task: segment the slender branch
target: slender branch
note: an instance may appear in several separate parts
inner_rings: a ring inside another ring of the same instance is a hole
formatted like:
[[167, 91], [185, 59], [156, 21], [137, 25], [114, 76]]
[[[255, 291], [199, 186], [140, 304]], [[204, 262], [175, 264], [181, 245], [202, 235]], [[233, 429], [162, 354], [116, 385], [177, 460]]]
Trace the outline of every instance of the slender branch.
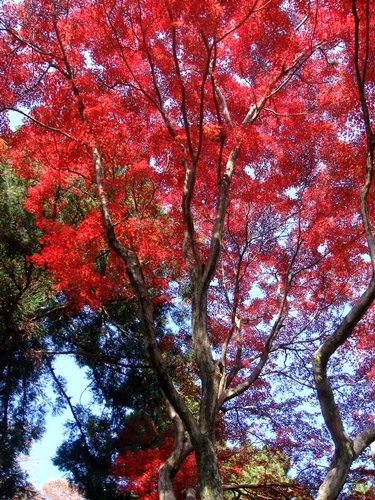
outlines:
[[51, 362], [47, 356], [45, 360], [53, 379], [57, 386], [61, 394], [65, 400], [69, 408], [78, 428], [82, 438], [85, 450], [88, 456], [91, 457], [91, 453], [83, 427], [79, 418], [72, 403], [71, 402], [71, 398], [68, 396], [54, 370]]
[[[256, 0], [253, 5], [243, 19], [232, 28], [225, 33], [225, 34], [218, 38], [217, 43], [221, 42], [223, 40], [231, 34], [238, 30], [250, 17], [254, 12], [257, 4], [259, 0]], [[268, 0], [263, 6], [256, 10], [257, 11], [261, 10], [269, 4], [271, 0]]]
[[[360, 62], [359, 52], [360, 36], [359, 32], [360, 24], [360, 18], [357, 11], [357, 4], [356, 0], [352, 0], [352, 12], [355, 20], [354, 59], [354, 64], [359, 96], [362, 108], [364, 121], [366, 132], [368, 138], [372, 137], [372, 133], [370, 121], [369, 111], [365, 94], [365, 78], [368, 61], [369, 39], [369, 17], [367, 17], [366, 26], [366, 37], [365, 44], [366, 48], [365, 53], [365, 58], [362, 73], [360, 69]], [[367, 16], [369, 16], [368, 5], [368, 0], [366, 1], [366, 8]]]
[[184, 83], [182, 78], [178, 56], [177, 51], [177, 36], [176, 29], [173, 25], [173, 14], [171, 9], [167, 3], [167, 9], [171, 23], [172, 33], [172, 47], [174, 64], [181, 91], [181, 110], [183, 118], [184, 127], [186, 135], [188, 150], [192, 161], [194, 162], [194, 156], [195, 158], [190, 132], [190, 126], [187, 114], [186, 97], [186, 91]]
[[211, 76], [214, 88], [217, 95], [218, 96], [221, 103], [223, 109], [223, 113], [226, 121], [230, 126], [233, 126], [226, 100], [217, 82], [216, 78], [212, 73]]
[[5, 22], [0, 23], [4, 26], [5, 31], [11, 35], [13, 37], [20, 42], [33, 50], [38, 53], [42, 55], [56, 59], [63, 62], [63, 58], [56, 55], [56, 54], [44, 50], [33, 42], [27, 40], [22, 37], [8, 26], [7, 26]]
[[[285, 309], [289, 291], [293, 277], [291, 271], [300, 249], [302, 241], [299, 239], [287, 269], [284, 286], [284, 291], [282, 296], [279, 300], [279, 310], [270, 333], [264, 345], [264, 348], [258, 363], [249, 377], [235, 387], [233, 388], [228, 388], [227, 390], [222, 396], [220, 400], [220, 406], [225, 402], [241, 394], [249, 388], [259, 377], [272, 351], [273, 342], [283, 325], [285, 314]], [[236, 365], [232, 370], [228, 377], [228, 380], [232, 380], [241, 367]]]
[[302, 491], [306, 491], [306, 488], [290, 483], [276, 482], [274, 483], [263, 483], [253, 484], [249, 483], [237, 484], [232, 484], [223, 485], [223, 490], [226, 491], [231, 491], [229, 490], [235, 491], [241, 489], [255, 489], [278, 488], [285, 488], [296, 489]]
[[363, 452], [365, 448], [375, 441], [375, 425], [369, 427], [356, 436], [353, 441], [354, 459], [356, 459]]
[[77, 139], [73, 137], [69, 134], [61, 130], [54, 127], [48, 125], [40, 121], [31, 115], [23, 111], [13, 107], [5, 107], [1, 109], [3, 110], [1, 111], [8, 111], [6, 110], [13, 111], [19, 113], [45, 129], [61, 134], [66, 137], [72, 140], [77, 141]]
[[97, 148], [94, 147], [93, 156], [102, 215], [103, 225], [107, 242], [110, 248], [122, 259], [126, 266], [126, 270], [134, 291], [138, 299], [141, 310], [142, 332], [145, 343], [147, 355], [154, 370], [160, 386], [165, 395], [183, 421], [189, 431], [190, 437], [199, 433], [197, 423], [184, 401], [177, 391], [172, 381], [157, 343], [155, 329], [153, 321], [153, 310], [150, 295], [145, 282], [139, 261], [135, 253], [123, 246], [116, 236], [109, 210], [107, 197], [102, 184], [103, 168], [100, 154]]

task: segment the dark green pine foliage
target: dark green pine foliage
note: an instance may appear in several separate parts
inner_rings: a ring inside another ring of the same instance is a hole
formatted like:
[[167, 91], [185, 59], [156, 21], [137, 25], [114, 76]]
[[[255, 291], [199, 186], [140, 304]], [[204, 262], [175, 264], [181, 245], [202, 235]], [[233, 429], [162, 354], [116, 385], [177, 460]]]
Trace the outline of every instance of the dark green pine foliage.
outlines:
[[[70, 318], [60, 316], [58, 320], [49, 319], [50, 342], [54, 344], [54, 348], [71, 352], [76, 351], [77, 362], [86, 369], [96, 405], [100, 412], [79, 406], [73, 408], [74, 418], [66, 424], [68, 438], [59, 448], [53, 462], [63, 471], [68, 472], [69, 477], [83, 490], [86, 498], [92, 500], [133, 499], [131, 493], [124, 497], [124, 492], [118, 492], [118, 479], [112, 475], [111, 469], [117, 455], [125, 449], [137, 449], [157, 446], [165, 427], [170, 424], [166, 415], [161, 395], [155, 382], [152, 370], [148, 366], [141, 337], [136, 304], [125, 300], [107, 305], [97, 312], [85, 310]], [[171, 338], [171, 333], [166, 330], [166, 309], [160, 309], [158, 320], [159, 340]]]
[[41, 304], [48, 296], [50, 289], [46, 273], [33, 265], [28, 258], [40, 250], [40, 233], [34, 225], [33, 217], [23, 207], [27, 186], [26, 181], [15, 178], [10, 169], [5, 165], [0, 163], [0, 499], [9, 499], [18, 492], [26, 494], [30, 487], [27, 481], [27, 476], [18, 463], [19, 456], [28, 452], [33, 441], [39, 439], [42, 433], [44, 422], [44, 411], [41, 397], [44, 381], [40, 354], [37, 347], [41, 333], [38, 326], [38, 311]]

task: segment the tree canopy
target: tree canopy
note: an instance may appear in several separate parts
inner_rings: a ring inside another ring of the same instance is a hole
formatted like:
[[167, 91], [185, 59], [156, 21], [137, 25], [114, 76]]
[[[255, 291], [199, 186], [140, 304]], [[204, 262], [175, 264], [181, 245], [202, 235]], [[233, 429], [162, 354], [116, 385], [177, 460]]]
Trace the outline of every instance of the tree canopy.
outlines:
[[[181, 495], [178, 479], [193, 456], [199, 478], [184, 494], [206, 500], [219, 500], [228, 495], [245, 495], [266, 484], [241, 483], [241, 474], [227, 476], [219, 459], [226, 445], [256, 457], [270, 449], [293, 468], [295, 492], [281, 493], [282, 484], [267, 484], [279, 496], [316, 494], [320, 500], [354, 495], [355, 487], [372, 488], [365, 455], [375, 437], [373, 404], [375, 265], [373, 161], [374, 65], [373, 3], [369, 0], [310, 2], [275, 0], [264, 2], [157, 0], [2, 0], [0, 13], [1, 133], [2, 154], [16, 174], [31, 183], [25, 205], [42, 234], [41, 247], [25, 260], [30, 267], [45, 268], [74, 325], [74, 315], [93, 314], [121, 299], [132, 305], [144, 346], [142, 362], [152, 368], [159, 397], [165, 402], [164, 417], [173, 427], [173, 442], [159, 464], [158, 495], [161, 500], [173, 500]], [[160, 306], [190, 314], [189, 325], [179, 324], [166, 336], [157, 331]], [[25, 120], [15, 132], [9, 126], [9, 111], [19, 113]], [[67, 342], [82, 347], [73, 326]], [[46, 343], [40, 351], [49, 367], [51, 352]], [[115, 461], [118, 474], [129, 450]], [[102, 371], [103, 388], [112, 382]], [[127, 475], [122, 484], [125, 491], [131, 478]], [[123, 330], [108, 326], [114, 336]], [[251, 477], [240, 459], [237, 465]]]

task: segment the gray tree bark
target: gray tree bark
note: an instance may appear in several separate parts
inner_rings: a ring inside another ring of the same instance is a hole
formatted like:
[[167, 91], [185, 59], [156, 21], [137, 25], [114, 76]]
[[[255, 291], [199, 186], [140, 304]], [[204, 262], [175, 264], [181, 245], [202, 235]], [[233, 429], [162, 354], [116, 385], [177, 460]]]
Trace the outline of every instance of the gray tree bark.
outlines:
[[[363, 43], [368, 46], [370, 21], [369, 8], [369, 1], [366, 0], [366, 8], [363, 15], [359, 16], [357, 10], [357, 0], [352, 0], [352, 11], [355, 23], [354, 36], [354, 65], [367, 140], [367, 153], [364, 184], [360, 194], [360, 208], [364, 230], [371, 259], [372, 277], [366, 290], [353, 306], [336, 330], [313, 355], [313, 367], [315, 383], [323, 417], [330, 433], [335, 446], [335, 454], [325, 478], [319, 490], [318, 500], [333, 500], [337, 498], [345, 482], [352, 463], [373, 440], [374, 426], [370, 427], [361, 433], [352, 440], [345, 432], [339, 409], [336, 404], [332, 388], [327, 375], [327, 366], [332, 356], [347, 340], [359, 322], [365, 315], [375, 300], [375, 240], [367, 207], [367, 198], [373, 182], [373, 167], [375, 136], [372, 130], [370, 117], [365, 90], [366, 71], [361, 70], [367, 66], [369, 54], [367, 50], [362, 62], [359, 53], [360, 36], [364, 36]], [[360, 35], [360, 25], [362, 21], [365, 25], [364, 35]]]
[[173, 487], [173, 481], [184, 460], [193, 450], [191, 442], [189, 438], [185, 436], [185, 428], [182, 421], [176, 412], [167, 400], [166, 402], [169, 415], [174, 425], [175, 429], [174, 444], [173, 449], [170, 455], [159, 471], [158, 486], [159, 499], [162, 500], [177, 500], [176, 499]]

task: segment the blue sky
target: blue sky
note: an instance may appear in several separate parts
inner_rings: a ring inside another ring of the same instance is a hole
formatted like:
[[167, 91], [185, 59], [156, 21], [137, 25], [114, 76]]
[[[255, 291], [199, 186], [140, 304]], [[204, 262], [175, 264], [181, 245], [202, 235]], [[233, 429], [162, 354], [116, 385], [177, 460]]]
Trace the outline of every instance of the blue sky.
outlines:
[[[30, 455], [22, 457], [21, 462], [22, 467], [28, 471], [30, 481], [39, 489], [46, 481], [64, 476], [65, 475], [53, 466], [51, 459], [55, 454], [58, 447], [64, 439], [64, 422], [72, 418], [71, 414], [69, 410], [65, 410], [62, 415], [52, 416], [50, 411], [46, 418], [46, 431], [41, 440], [34, 443]], [[85, 371], [76, 365], [72, 356], [58, 356], [54, 364], [56, 373], [63, 376], [67, 381], [67, 392], [72, 399], [73, 404], [81, 403], [88, 404], [90, 400], [90, 394], [89, 390], [84, 390], [88, 387], [88, 382], [85, 376]], [[49, 388], [47, 396], [53, 398], [52, 388]]]

